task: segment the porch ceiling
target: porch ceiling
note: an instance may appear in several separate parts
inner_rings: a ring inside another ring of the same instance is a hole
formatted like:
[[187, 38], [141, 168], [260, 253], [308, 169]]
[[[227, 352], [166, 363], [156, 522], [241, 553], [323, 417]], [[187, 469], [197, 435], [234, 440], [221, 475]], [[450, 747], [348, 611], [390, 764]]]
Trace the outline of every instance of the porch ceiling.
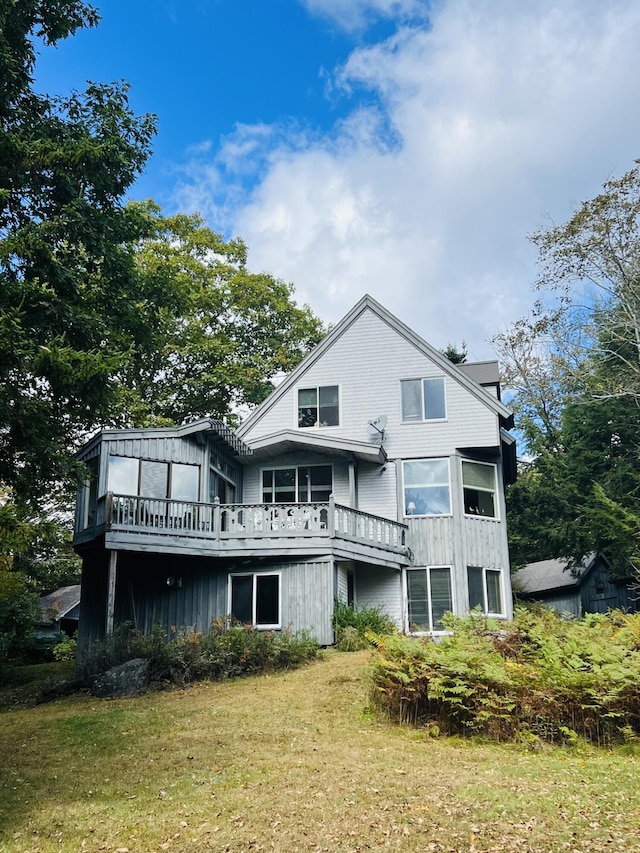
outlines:
[[249, 457], [238, 459], [243, 462], [268, 459], [292, 452], [308, 450], [334, 457], [340, 456], [374, 464], [383, 464], [387, 457], [383, 447], [379, 444], [361, 442], [323, 434], [319, 429], [308, 433], [302, 433], [292, 430], [284, 430], [279, 432], [251, 440], [250, 445], [253, 454]]

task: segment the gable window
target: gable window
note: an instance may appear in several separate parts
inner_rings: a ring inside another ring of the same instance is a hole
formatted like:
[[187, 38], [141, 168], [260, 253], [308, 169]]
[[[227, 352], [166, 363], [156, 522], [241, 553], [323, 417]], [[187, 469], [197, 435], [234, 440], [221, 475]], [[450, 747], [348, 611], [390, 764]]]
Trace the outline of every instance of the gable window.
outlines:
[[339, 425], [339, 389], [337, 385], [298, 389], [298, 427], [304, 428], [315, 427], [326, 427]]
[[424, 569], [411, 569], [407, 571], [408, 615], [410, 633], [436, 632], [445, 630], [442, 620], [445, 613], [453, 611], [453, 606], [450, 567], [431, 567]]
[[496, 469], [494, 465], [483, 463], [462, 461], [462, 472], [465, 513], [492, 518], [497, 518], [496, 489]]
[[467, 566], [469, 602], [469, 609], [480, 608], [485, 615], [504, 616], [501, 570], [471, 566]]
[[248, 573], [246, 574], [230, 575], [229, 581], [230, 611], [231, 615], [241, 623], [264, 629], [276, 629], [280, 627], [280, 574], [264, 574]]
[[319, 465], [315, 466], [304, 466], [263, 470], [262, 475], [262, 503], [292, 503], [327, 502], [333, 490], [332, 465]]
[[447, 458], [407, 461], [403, 462], [404, 502], [404, 515], [409, 516], [445, 515], [451, 513], [449, 470], [449, 462]]
[[402, 418], [404, 422], [435, 420], [446, 420], [445, 377], [441, 376], [432, 378], [405, 380], [401, 381], [402, 411]]

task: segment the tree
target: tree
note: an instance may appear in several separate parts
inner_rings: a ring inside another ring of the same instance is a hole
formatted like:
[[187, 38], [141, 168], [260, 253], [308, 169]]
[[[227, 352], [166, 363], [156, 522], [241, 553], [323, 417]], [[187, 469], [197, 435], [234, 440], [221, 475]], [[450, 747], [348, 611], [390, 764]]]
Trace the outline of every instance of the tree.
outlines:
[[148, 203], [135, 207], [149, 219], [149, 236], [139, 243], [135, 252], [137, 298], [135, 320], [138, 344], [118, 375], [123, 399], [120, 410], [109, 421], [120, 426], [159, 423], [180, 423], [189, 418], [211, 415], [233, 419], [238, 411], [259, 403], [274, 387], [273, 380], [281, 373], [290, 371], [324, 334], [324, 327], [307, 306], [295, 306], [292, 286], [266, 273], [254, 274], [246, 269], [246, 245], [239, 239], [226, 240], [206, 227], [199, 215], [163, 217], [158, 207]]
[[463, 340], [459, 350], [456, 344], [449, 342], [445, 348], [441, 350], [441, 353], [454, 364], [461, 364], [467, 362], [467, 346], [465, 341]]
[[505, 384], [513, 395], [513, 403], [532, 461], [508, 494], [510, 541], [515, 565], [549, 557], [568, 557], [576, 561], [592, 550], [606, 550], [620, 575], [636, 569], [640, 552], [640, 441], [640, 161], [620, 179], [605, 182], [602, 194], [582, 204], [567, 223], [540, 232], [532, 238], [539, 249], [540, 273], [536, 287], [552, 298], [550, 307], [538, 302], [531, 318], [519, 321], [496, 341], [505, 369]]

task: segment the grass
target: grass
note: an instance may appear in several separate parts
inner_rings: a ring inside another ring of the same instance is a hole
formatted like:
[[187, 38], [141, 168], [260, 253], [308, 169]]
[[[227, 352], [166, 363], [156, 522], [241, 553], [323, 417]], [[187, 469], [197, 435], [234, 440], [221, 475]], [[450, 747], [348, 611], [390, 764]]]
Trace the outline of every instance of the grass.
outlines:
[[322, 661], [295, 671], [218, 683], [200, 683], [183, 690], [149, 693], [134, 699], [102, 701], [83, 694], [35, 707], [13, 705], [0, 712], [0, 852], [5, 853], [75, 853], [99, 851], [227, 851], [233, 853], [256, 851], [468, 851], [640, 851], [640, 749], [630, 746], [613, 750], [547, 748], [531, 754], [518, 747], [428, 737], [423, 730], [395, 726], [375, 716], [368, 706], [367, 653], [343, 654], [329, 651]]

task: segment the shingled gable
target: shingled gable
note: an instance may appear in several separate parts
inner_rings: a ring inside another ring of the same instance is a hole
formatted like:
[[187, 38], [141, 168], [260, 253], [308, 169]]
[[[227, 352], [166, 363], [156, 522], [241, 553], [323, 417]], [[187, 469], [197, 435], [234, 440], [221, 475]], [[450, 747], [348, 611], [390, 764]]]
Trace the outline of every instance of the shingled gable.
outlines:
[[513, 418], [511, 411], [450, 361], [446, 357], [387, 310], [367, 293], [309, 354], [300, 363], [266, 399], [250, 414], [237, 431], [240, 438], [263, 417], [300, 379], [313, 364], [321, 358], [324, 354], [356, 321], [367, 310], [375, 314], [402, 337], [435, 363], [447, 375], [462, 386], [481, 402], [500, 417], [502, 425], [508, 428], [512, 426]]

